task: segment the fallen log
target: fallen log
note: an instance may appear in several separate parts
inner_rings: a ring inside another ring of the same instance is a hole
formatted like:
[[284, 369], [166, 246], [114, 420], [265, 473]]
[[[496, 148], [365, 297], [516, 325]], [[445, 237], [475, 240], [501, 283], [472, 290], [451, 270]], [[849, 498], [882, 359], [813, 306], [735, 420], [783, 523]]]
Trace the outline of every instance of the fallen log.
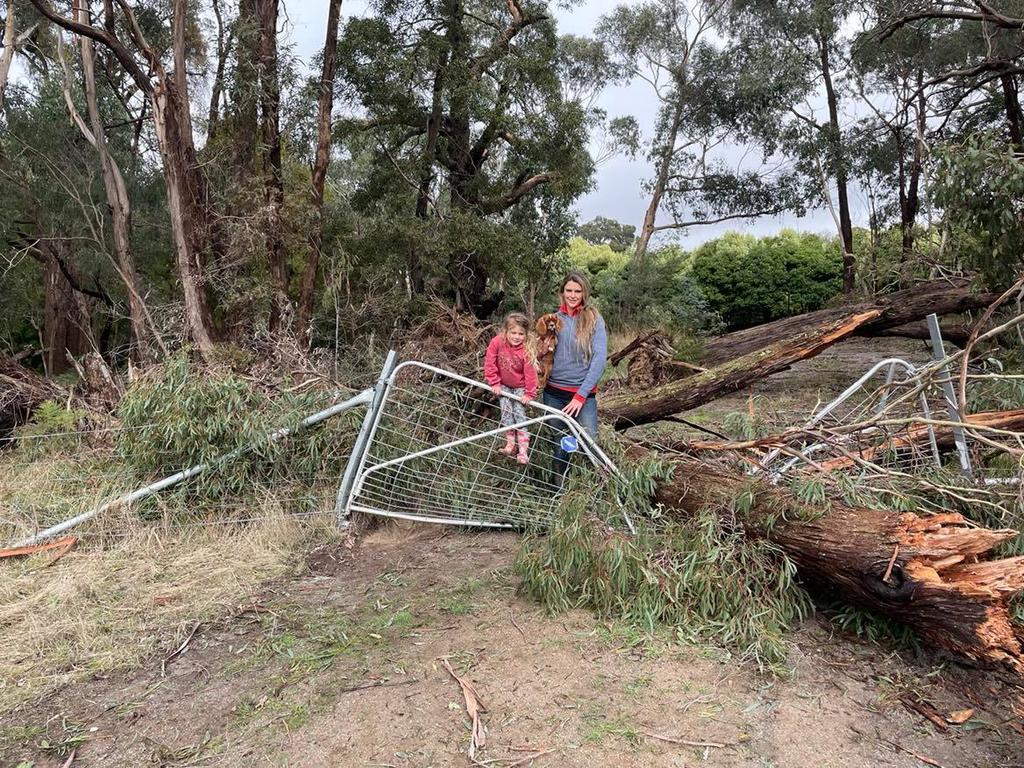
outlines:
[[641, 393], [625, 392], [611, 395], [601, 403], [602, 409], [617, 430], [659, 420], [663, 417], [691, 409], [724, 395], [741, 389], [756, 381], [787, 368], [796, 362], [816, 356], [833, 344], [853, 334], [857, 329], [879, 317], [881, 310], [874, 309], [834, 318], [791, 335], [771, 346], [758, 349], [734, 360], [688, 378], [670, 381]]
[[987, 306], [999, 297], [1000, 292], [976, 291], [965, 278], [929, 282], [851, 306], [826, 309], [787, 318], [723, 335], [708, 342], [699, 362], [706, 367], [717, 366], [777, 343], [802, 332], [808, 327], [815, 327], [835, 322], [858, 313], [877, 311], [877, 316], [857, 329], [853, 335], [874, 337], [885, 331], [922, 320], [929, 314], [944, 315], [963, 312]]
[[[930, 333], [926, 321], [922, 320], [889, 328], [883, 328], [867, 331], [860, 335], [868, 337], [894, 337], [925, 340], [930, 340]], [[970, 327], [963, 324], [944, 324], [941, 329], [943, 340], [962, 349], [970, 335]]]
[[749, 493], [750, 509], [739, 517], [748, 534], [772, 541], [790, 557], [804, 579], [832, 589], [842, 600], [861, 605], [907, 624], [929, 643], [977, 662], [1005, 664], [1024, 675], [1021, 628], [1012, 621], [1008, 603], [1024, 586], [1024, 557], [981, 561], [996, 545], [1017, 535], [1015, 531], [983, 529], [955, 512], [928, 516], [849, 506], [833, 501], [808, 517], [807, 508], [786, 488], [771, 486], [709, 462], [691, 458], [673, 459], [674, 477], [656, 487], [655, 500], [676, 513], [690, 514], [711, 505], [733, 510], [735, 499]]

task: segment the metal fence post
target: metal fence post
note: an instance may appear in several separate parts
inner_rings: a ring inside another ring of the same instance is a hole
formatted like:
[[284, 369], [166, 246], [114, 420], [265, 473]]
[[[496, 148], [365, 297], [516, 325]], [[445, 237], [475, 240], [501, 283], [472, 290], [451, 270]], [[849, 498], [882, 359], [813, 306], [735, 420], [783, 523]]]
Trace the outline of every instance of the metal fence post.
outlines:
[[362, 466], [379, 410], [380, 410], [388, 383], [396, 364], [397, 356], [395, 350], [389, 350], [379, 377], [374, 387], [373, 395], [351, 453], [337, 493], [335, 513], [339, 526], [348, 526], [348, 508], [357, 474]]
[[[963, 417], [950, 376], [948, 365], [942, 365], [938, 371], [942, 388], [947, 404], [950, 421], [958, 425], [963, 423]], [[937, 314], [933, 313], [927, 316], [927, 321], [932, 347], [932, 354], [934, 362], [941, 362], [947, 358], [944, 348]], [[966, 436], [961, 426], [953, 426], [952, 431], [962, 471], [969, 479], [973, 476]]]

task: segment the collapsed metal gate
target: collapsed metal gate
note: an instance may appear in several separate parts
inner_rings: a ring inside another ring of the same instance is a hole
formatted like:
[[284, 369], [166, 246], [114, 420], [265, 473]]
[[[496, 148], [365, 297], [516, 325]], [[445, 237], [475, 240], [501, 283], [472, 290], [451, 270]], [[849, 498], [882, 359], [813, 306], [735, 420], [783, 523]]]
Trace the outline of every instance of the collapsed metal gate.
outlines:
[[[534, 401], [524, 406], [527, 419], [504, 427], [489, 385], [416, 360], [396, 365], [393, 353], [389, 354], [339, 489], [336, 511], [342, 521], [353, 511], [432, 523], [504, 528], [543, 527], [554, 517], [569, 488], [597, 494], [617, 468], [579, 423], [554, 409]], [[509, 429], [526, 431], [529, 435], [529, 462], [524, 465], [498, 452]], [[556, 448], [568, 459], [570, 471], [564, 475], [553, 466]]]

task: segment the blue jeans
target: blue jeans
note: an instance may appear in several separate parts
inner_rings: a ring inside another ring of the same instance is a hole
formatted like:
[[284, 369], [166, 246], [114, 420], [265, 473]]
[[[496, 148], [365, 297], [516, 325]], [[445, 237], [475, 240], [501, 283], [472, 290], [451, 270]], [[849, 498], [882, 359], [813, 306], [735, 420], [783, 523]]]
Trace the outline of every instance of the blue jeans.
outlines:
[[[571, 454], [563, 450], [560, 445], [560, 441], [563, 436], [570, 434], [568, 425], [561, 421], [553, 420], [547, 423], [554, 429], [554, 442], [552, 468], [557, 483], [561, 484], [570, 462]], [[583, 407], [575, 418], [589, 435], [596, 440], [598, 425], [598, 415], [596, 397], [592, 394], [585, 399]], [[573, 393], [545, 388], [542, 400], [543, 404], [560, 411], [573, 399]]]

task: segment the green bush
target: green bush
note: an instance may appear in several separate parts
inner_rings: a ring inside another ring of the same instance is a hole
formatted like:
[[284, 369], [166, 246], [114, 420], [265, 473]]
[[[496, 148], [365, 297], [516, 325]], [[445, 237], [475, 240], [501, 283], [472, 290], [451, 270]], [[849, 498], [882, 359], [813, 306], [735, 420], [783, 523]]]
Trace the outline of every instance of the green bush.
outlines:
[[778, 235], [760, 239], [732, 232], [702, 245], [693, 253], [692, 275], [712, 310], [717, 311], [730, 329], [749, 327], [772, 320], [818, 309], [839, 292], [842, 278], [841, 258], [835, 243], [816, 235], [784, 230]]
[[116, 433], [114, 446], [121, 461], [140, 481], [161, 477], [205, 462], [214, 467], [187, 486], [198, 489], [197, 495], [214, 500], [225, 495], [247, 494], [259, 487], [278, 488], [293, 481], [308, 490], [318, 483], [337, 484], [357, 418], [350, 413], [284, 439], [269, 440], [270, 433], [283, 427], [294, 427], [305, 417], [327, 406], [325, 393], [295, 394], [264, 392], [253, 382], [221, 368], [194, 368], [184, 353], [168, 361], [157, 373], [135, 383], [124, 396], [116, 412], [124, 427]]
[[613, 327], [658, 327], [671, 331], [686, 333], [713, 334], [721, 329], [720, 317], [711, 308], [691, 276], [688, 254], [675, 246], [650, 251], [642, 264], [634, 264], [630, 254], [616, 252], [608, 245], [591, 245], [578, 237], [570, 241], [569, 255], [572, 266], [583, 271], [590, 277], [594, 295], [609, 325]]

